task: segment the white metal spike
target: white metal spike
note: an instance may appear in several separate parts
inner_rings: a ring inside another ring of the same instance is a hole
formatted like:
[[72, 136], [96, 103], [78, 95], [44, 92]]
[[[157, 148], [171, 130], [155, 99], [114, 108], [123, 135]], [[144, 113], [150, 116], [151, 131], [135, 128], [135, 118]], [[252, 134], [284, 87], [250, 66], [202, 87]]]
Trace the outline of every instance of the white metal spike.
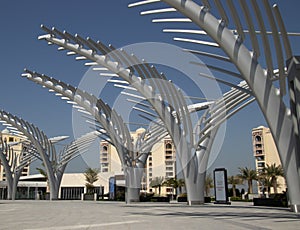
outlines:
[[163, 32], [168, 33], [183, 33], [196, 34], [203, 35], [207, 35], [207, 33], [205, 31], [201, 30], [197, 30], [181, 29], [163, 29]]
[[67, 101], [68, 104], [77, 105], [77, 103], [73, 101]]
[[67, 51], [67, 56], [75, 55], [77, 54], [73, 51], [69, 51], [68, 53]]
[[107, 71], [108, 69], [109, 68], [101, 67], [95, 67], [94, 66], [93, 71]]
[[144, 11], [141, 12], [140, 15], [145, 15], [154, 14], [165, 13], [170, 12], [174, 12], [178, 11], [174, 8], [166, 8], [162, 9], [159, 9]]
[[89, 62], [84, 64], [85, 66], [89, 66], [100, 65], [96, 62]]
[[23, 77], [30, 78], [32, 78], [32, 75], [28, 73], [24, 73], [20, 75]]
[[79, 109], [84, 110], [84, 108], [75, 104], [72, 106], [72, 107], [76, 109]]
[[219, 45], [217, 43], [205, 41], [193, 39], [180, 38], [176, 37], [175, 36], [174, 41], [177, 41], [187, 42], [199, 44], [215, 47], [219, 47]]
[[38, 40], [46, 40], [52, 37], [51, 36], [50, 34], [46, 34], [44, 35], [38, 36]]
[[127, 81], [119, 80], [108, 79], [107, 82], [114, 83], [127, 84], [128, 86], [129, 83]]
[[116, 74], [112, 73], [100, 73], [100, 76], [107, 77], [120, 77]]
[[85, 113], [83, 114], [91, 115], [91, 113], [90, 113], [85, 110], [78, 109], [78, 112]]
[[192, 22], [192, 20], [188, 18], [165, 18], [163, 19], [153, 19], [152, 21], [153, 23], [157, 23], [172, 22]]
[[121, 85], [119, 84], [115, 84], [113, 85], [117, 88], [129, 89], [127, 90], [137, 91], [137, 89], [133, 87]]
[[143, 5], [157, 2], [160, 2], [160, 0], [144, 0], [146, 1], [141, 1], [129, 4], [128, 6], [129, 8]]
[[80, 57], [76, 57], [75, 60], [87, 60], [87, 58], [83, 56], [78, 56]]

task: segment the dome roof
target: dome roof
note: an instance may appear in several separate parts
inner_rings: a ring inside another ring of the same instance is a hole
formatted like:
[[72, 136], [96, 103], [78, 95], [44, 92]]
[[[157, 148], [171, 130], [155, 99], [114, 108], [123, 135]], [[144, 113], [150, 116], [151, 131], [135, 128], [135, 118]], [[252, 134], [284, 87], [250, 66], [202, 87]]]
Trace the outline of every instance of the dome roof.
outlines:
[[5, 129], [1, 132], [4, 134], [10, 134], [10, 131], [7, 129]]

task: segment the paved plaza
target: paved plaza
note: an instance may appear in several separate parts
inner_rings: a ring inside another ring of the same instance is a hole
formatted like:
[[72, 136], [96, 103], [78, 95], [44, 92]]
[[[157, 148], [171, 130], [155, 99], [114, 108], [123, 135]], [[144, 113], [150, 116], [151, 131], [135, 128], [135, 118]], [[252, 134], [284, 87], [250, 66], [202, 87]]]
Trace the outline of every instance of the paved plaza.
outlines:
[[144, 230], [149, 229], [183, 229], [187, 230], [192, 229], [266, 229], [300, 229], [300, 215], [291, 212], [287, 209], [283, 208], [253, 207], [251, 203], [243, 203], [235, 202], [231, 205], [222, 205], [208, 204], [200, 206], [188, 206], [184, 204], [174, 203], [139, 203], [128, 205], [120, 202], [68, 201], [0, 201], [0, 229], [54, 230], [77, 229], [140, 229]]

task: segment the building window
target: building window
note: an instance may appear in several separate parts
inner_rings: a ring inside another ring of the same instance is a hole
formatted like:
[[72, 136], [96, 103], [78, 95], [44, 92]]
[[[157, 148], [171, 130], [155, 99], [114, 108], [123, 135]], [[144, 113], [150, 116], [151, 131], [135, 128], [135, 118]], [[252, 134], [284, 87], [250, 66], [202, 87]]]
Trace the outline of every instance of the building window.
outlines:
[[103, 147], [102, 145], [102, 150], [103, 152], [107, 152], [108, 148], [105, 144]]
[[260, 157], [256, 157], [257, 161], [264, 161], [264, 156], [258, 156]]
[[81, 194], [84, 193], [84, 187], [61, 187], [61, 199], [66, 200], [80, 200], [81, 198]]
[[258, 163], [258, 167], [260, 167], [264, 168], [265, 167], [265, 163]]
[[262, 154], [262, 150], [256, 150], [256, 154]]
[[255, 136], [255, 141], [260, 142], [261, 140], [261, 136]]
[[167, 178], [173, 177], [173, 172], [167, 172], [166, 175]]
[[173, 189], [171, 188], [166, 188], [166, 192], [168, 193], [172, 193], [173, 191]]
[[165, 147], [167, 149], [172, 149], [172, 145], [169, 143], [167, 143]]
[[263, 146], [260, 144], [256, 144], [256, 148], [261, 148]]
[[13, 142], [14, 140], [14, 138], [13, 137], [9, 137], [9, 142]]

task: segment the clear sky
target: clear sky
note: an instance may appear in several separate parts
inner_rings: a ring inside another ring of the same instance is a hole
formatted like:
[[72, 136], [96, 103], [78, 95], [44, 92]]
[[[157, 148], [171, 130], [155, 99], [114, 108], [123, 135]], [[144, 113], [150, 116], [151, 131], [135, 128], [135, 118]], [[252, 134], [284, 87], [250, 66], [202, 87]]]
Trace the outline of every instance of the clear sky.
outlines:
[[[53, 47], [48, 47], [45, 42], [36, 40], [44, 32], [40, 30], [40, 24], [44, 24], [50, 27], [54, 26], [72, 33], [78, 33], [84, 37], [89, 36], [106, 44], [112, 43], [116, 48], [139, 42], [164, 42], [181, 45], [172, 41], [172, 35], [160, 32], [163, 26], [151, 23], [151, 17], [143, 17], [139, 15], [140, 8], [128, 10], [127, 6], [130, 0], [111, 0], [107, 1], [91, 0], [81, 1], [77, 0], [69, 1], [43, 1], [33, 0], [21, 1], [12, 0], [8, 1], [1, 1], [0, 12], [0, 25], [1, 31], [0, 42], [1, 46], [0, 59], [1, 70], [0, 97], [0, 108], [19, 116], [33, 123], [41, 129], [50, 137], [60, 135], [72, 135], [72, 112], [71, 107], [67, 105], [36, 85], [20, 77], [24, 67], [55, 77], [76, 86], [80, 81], [87, 69], [80, 63], [60, 53]], [[251, 134], [251, 129], [266, 123], [255, 102], [228, 121], [225, 141], [219, 156], [212, 167], [227, 167], [230, 174], [237, 173], [237, 168], [246, 166], [254, 167], [254, 159], [252, 155]], [[279, 5], [287, 26], [287, 31], [296, 32], [300, 31], [299, 17], [300, 1], [296, 0], [278, 0]], [[294, 53], [300, 55], [300, 38], [292, 38]]]

